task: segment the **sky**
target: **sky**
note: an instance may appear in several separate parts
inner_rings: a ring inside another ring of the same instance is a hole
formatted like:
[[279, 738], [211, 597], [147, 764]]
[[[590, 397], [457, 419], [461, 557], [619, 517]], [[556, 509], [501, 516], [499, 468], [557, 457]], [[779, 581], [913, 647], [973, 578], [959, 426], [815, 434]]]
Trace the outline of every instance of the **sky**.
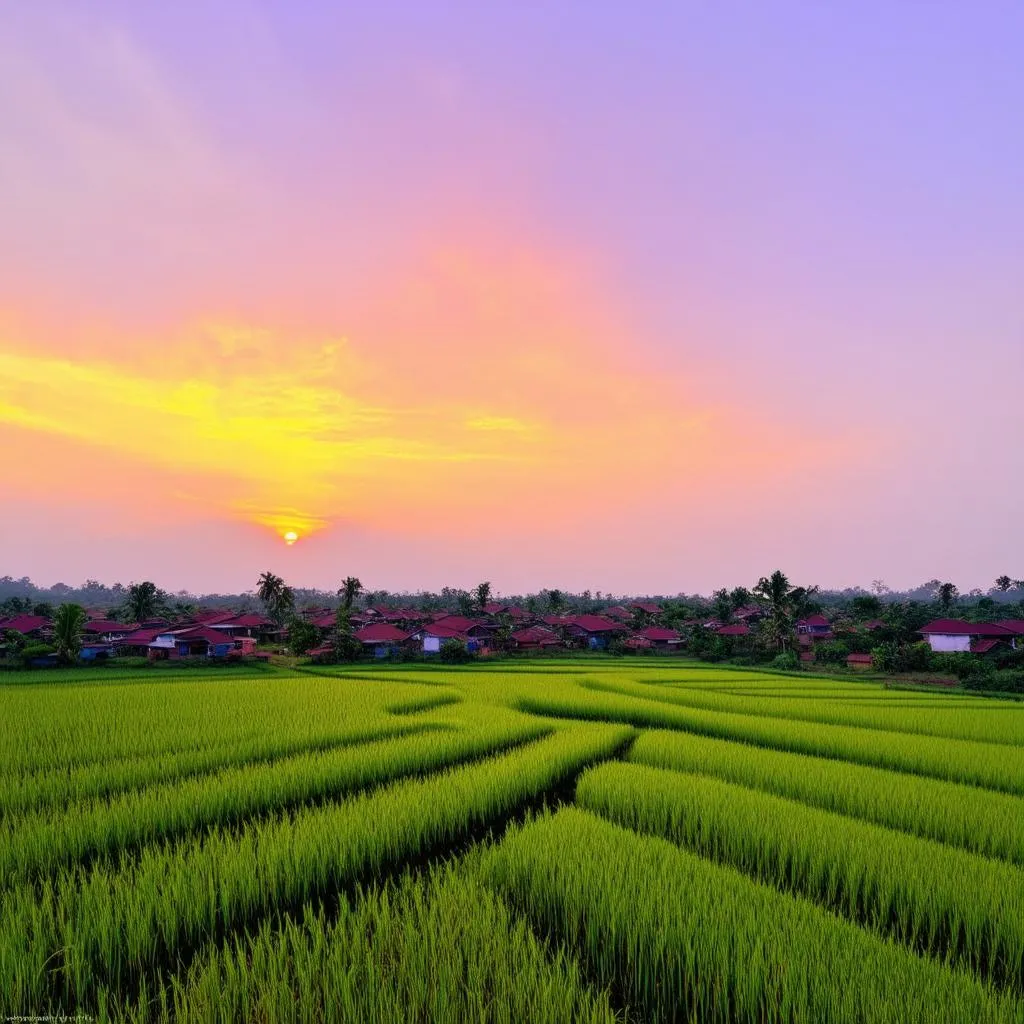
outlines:
[[0, 572], [47, 584], [152, 579], [169, 590], [244, 591], [267, 569], [297, 585], [332, 588], [350, 574], [372, 589], [436, 589], [490, 580], [499, 595], [554, 587], [625, 594], [698, 592], [752, 583], [779, 567], [801, 584], [910, 586], [934, 577], [986, 588], [998, 574], [1023, 575], [1024, 299], [1024, 6], [1016, 2], [642, 2], [286, 4], [246, 0], [170, 3], [35, 1], [5, 10], [0, 60]]

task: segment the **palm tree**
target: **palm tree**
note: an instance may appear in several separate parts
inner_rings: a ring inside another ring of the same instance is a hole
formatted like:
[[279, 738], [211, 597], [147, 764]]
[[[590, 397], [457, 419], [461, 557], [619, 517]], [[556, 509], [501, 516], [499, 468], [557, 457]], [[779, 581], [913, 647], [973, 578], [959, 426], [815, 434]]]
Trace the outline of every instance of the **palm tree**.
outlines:
[[286, 585], [283, 579], [268, 571], [261, 574], [258, 581], [257, 593], [271, 619], [280, 627], [294, 609], [295, 602], [293, 589]]
[[959, 596], [958, 588], [951, 582], [943, 582], [936, 588], [934, 596], [938, 601], [943, 612], [948, 612], [953, 604]]
[[794, 626], [794, 620], [798, 614], [806, 612], [811, 604], [810, 597], [817, 592], [818, 588], [793, 587], [788, 578], [781, 570], [777, 570], [769, 577], [762, 577], [752, 591], [752, 596], [767, 606], [768, 610], [767, 630], [779, 650], [784, 650], [788, 647]]
[[144, 581], [140, 583], [132, 583], [127, 591], [124, 603], [125, 611], [130, 621], [141, 623], [156, 616], [164, 602], [164, 595], [152, 581]]
[[342, 605], [346, 610], [350, 610], [356, 598], [363, 590], [363, 586], [358, 578], [351, 576], [345, 578], [341, 587], [337, 592], [337, 596], [342, 597]]
[[479, 611], [483, 612], [491, 597], [491, 583], [487, 580], [477, 585], [474, 591], [475, 602]]
[[61, 660], [66, 663], [73, 663], [77, 660], [81, 650], [83, 629], [86, 619], [85, 611], [79, 604], [65, 603], [58, 607], [53, 622], [53, 632], [54, 646]]

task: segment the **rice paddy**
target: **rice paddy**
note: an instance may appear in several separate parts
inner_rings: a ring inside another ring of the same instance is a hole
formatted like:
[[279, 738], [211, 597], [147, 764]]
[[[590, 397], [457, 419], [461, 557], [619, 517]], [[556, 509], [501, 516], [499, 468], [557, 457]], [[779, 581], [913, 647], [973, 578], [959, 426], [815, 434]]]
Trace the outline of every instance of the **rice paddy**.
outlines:
[[102, 1021], [843, 1021], [1024, 1022], [1024, 705], [957, 695], [886, 690], [879, 682], [730, 670], [663, 658], [260, 671], [252, 673], [50, 672], [0, 677], [0, 1018], [80, 1015]]

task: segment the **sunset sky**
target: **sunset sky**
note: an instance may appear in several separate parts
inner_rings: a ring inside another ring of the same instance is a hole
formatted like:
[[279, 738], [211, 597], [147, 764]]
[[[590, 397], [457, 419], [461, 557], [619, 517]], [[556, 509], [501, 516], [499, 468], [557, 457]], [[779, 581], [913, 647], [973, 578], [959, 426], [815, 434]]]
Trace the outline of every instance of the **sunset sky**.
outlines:
[[692, 592], [745, 584], [780, 566], [800, 584], [910, 586], [937, 575], [968, 589], [1024, 569], [1024, 4], [1009, 2], [524, 3], [128, 2], [34, 0], [4, 9], [0, 64], [0, 572], [43, 583], [151, 579], [169, 590], [241, 591], [269, 568], [296, 585], [332, 587], [352, 573], [373, 589], [433, 589], [490, 579], [499, 594], [555, 587], [634, 594]]

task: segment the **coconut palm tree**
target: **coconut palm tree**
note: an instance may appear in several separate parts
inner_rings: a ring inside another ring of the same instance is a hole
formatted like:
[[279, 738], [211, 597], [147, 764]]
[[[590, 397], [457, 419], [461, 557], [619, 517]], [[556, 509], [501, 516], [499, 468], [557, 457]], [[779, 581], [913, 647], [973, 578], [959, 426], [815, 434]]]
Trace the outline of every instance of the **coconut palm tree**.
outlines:
[[73, 663], [77, 660], [81, 651], [83, 629], [86, 619], [85, 611], [79, 604], [65, 603], [58, 607], [53, 622], [53, 641], [60, 660], [66, 663]]
[[269, 617], [279, 626], [283, 623], [294, 610], [295, 602], [294, 593], [291, 587], [287, 586], [282, 578], [268, 571], [261, 574], [258, 581], [257, 594], [264, 606]]
[[342, 605], [346, 610], [350, 610], [356, 598], [363, 590], [363, 586], [360, 580], [354, 576], [345, 577], [341, 588], [337, 591], [337, 595], [342, 599]]
[[787, 649], [792, 636], [795, 618], [801, 614], [805, 614], [813, 605], [810, 598], [818, 592], [818, 587], [793, 587], [787, 577], [781, 570], [777, 570], [769, 577], [762, 577], [752, 591], [753, 598], [766, 605], [768, 612], [768, 619], [765, 627], [772, 640], [779, 650]]

